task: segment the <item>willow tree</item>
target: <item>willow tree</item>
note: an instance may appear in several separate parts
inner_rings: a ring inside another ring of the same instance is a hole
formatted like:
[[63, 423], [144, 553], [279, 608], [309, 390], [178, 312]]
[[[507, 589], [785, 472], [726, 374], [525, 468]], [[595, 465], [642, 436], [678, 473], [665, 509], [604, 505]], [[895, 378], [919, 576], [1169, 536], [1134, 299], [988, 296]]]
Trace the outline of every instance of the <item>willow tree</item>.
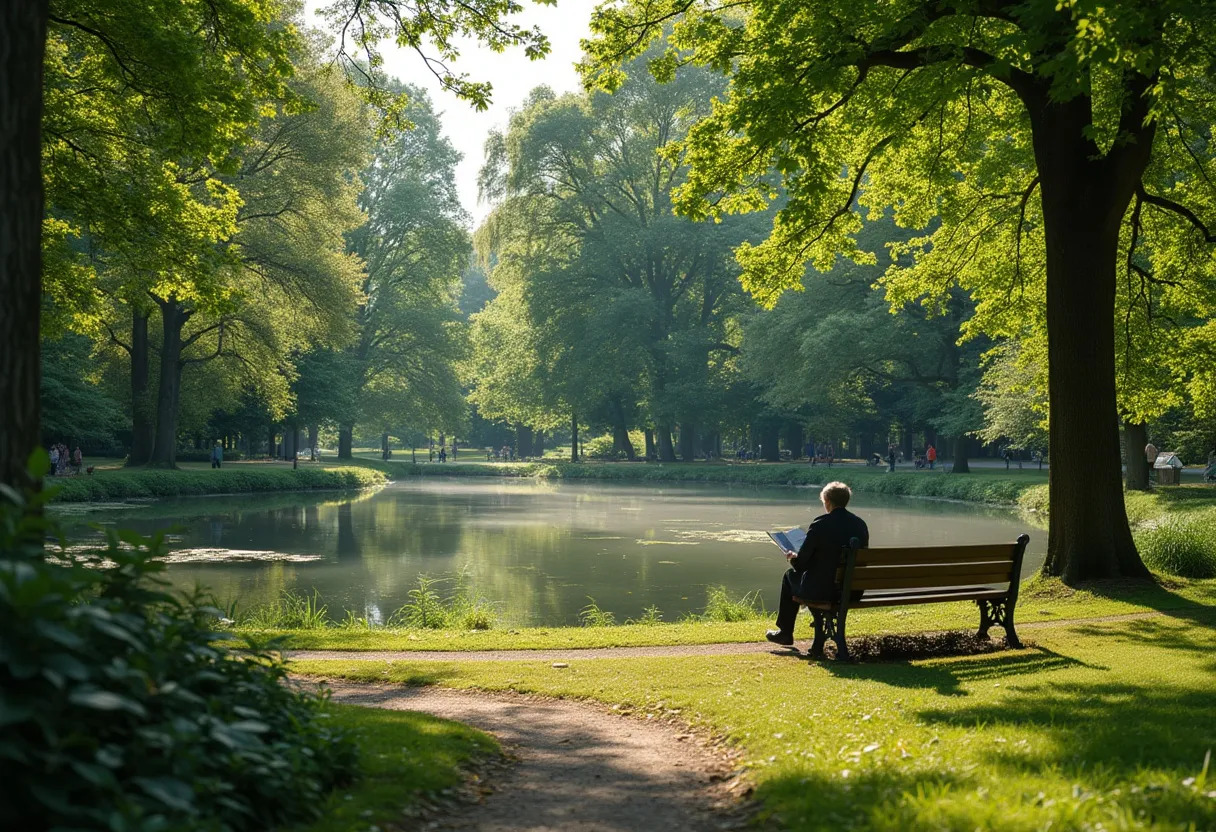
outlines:
[[[592, 22], [600, 37], [589, 45], [588, 75], [610, 87], [622, 78], [616, 64], [670, 33], [655, 71], [669, 76], [687, 62], [709, 65], [731, 75], [730, 92], [681, 144], [692, 169], [676, 208], [698, 218], [756, 209], [783, 195], [784, 201], [765, 243], [738, 249], [745, 284], [764, 300], [797, 283], [805, 262], [826, 263], [840, 251], [866, 258], [851, 241], [864, 212], [890, 206], [900, 224], [928, 230], [912, 252], [917, 262], [897, 276], [898, 300], [934, 293], [957, 280], [978, 299], [977, 326], [1017, 316], [1024, 284], [1044, 280], [1049, 362], [1052, 522], [1045, 571], [1069, 579], [1147, 575], [1131, 537], [1122, 497], [1116, 410], [1115, 282], [1125, 272], [1138, 281], [1159, 280], [1158, 269], [1187, 259], [1199, 245], [1215, 240], [1216, 197], [1207, 142], [1216, 108], [1210, 77], [1216, 36], [1216, 7], [1196, 0], [895, 0], [747, 0], [723, 5], [713, 0], [640, 0], [601, 6]], [[1210, 256], [1205, 250], [1192, 267], [1210, 275]]]

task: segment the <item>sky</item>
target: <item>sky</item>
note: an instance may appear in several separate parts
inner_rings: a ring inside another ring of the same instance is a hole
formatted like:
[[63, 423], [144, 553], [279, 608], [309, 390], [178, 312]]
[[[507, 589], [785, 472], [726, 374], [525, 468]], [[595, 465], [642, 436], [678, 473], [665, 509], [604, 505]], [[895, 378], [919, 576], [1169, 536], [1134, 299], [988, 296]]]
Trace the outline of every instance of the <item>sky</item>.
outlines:
[[[463, 44], [456, 68], [478, 81], [488, 80], [493, 84], [492, 103], [488, 110], [479, 113], [469, 104], [442, 89], [415, 52], [401, 49], [391, 42], [381, 43], [386, 73], [429, 90], [435, 108], [441, 115], [446, 134], [463, 157], [457, 171], [457, 183], [461, 200], [475, 227], [489, 211], [489, 206], [477, 202], [477, 174], [481, 165], [485, 138], [494, 128], [505, 129], [510, 113], [536, 85], [547, 84], [559, 93], [581, 89], [574, 65], [580, 56], [579, 41], [589, 35], [589, 18], [596, 0], [558, 0], [557, 6], [534, 6], [527, 2], [525, 11], [513, 19], [526, 26], [539, 25], [549, 38], [552, 49], [546, 59], [529, 61], [519, 49], [499, 54], [470, 42]], [[315, 10], [329, 4], [329, 0], [307, 0], [306, 11], [309, 24], [325, 29], [324, 19], [315, 16]]]

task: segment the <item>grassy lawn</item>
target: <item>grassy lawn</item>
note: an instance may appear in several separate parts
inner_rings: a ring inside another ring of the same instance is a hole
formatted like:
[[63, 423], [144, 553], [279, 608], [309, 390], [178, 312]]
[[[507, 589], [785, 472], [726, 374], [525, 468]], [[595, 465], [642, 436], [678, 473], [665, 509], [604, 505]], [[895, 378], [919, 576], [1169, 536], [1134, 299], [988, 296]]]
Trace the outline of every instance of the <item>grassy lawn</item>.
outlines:
[[297, 471], [284, 463], [234, 462], [214, 471], [205, 463], [188, 463], [176, 470], [129, 468], [99, 468], [94, 474], [48, 479], [47, 486], [57, 489], [53, 502], [87, 502], [221, 494], [328, 489], [358, 489], [384, 484], [388, 479], [383, 473], [362, 465], [348, 466], [301, 466]]
[[359, 780], [331, 795], [317, 821], [299, 828], [299, 832], [347, 832], [370, 829], [374, 824], [387, 829], [402, 828], [403, 812], [423, 797], [460, 784], [464, 776], [461, 769], [476, 759], [500, 751], [497, 742], [489, 735], [462, 724], [414, 712], [387, 710], [332, 704], [332, 718], [351, 732], [359, 740], [361, 775]]
[[[603, 627], [558, 627], [484, 631], [353, 629], [334, 627], [300, 630], [243, 630], [259, 637], [281, 637], [287, 647], [297, 649], [368, 650], [431, 650], [557, 649], [749, 642], [762, 637], [767, 617], [735, 622], [709, 621]], [[1173, 611], [1190, 609], [1198, 605], [1216, 606], [1216, 580], [1194, 581], [1170, 580], [1166, 586], [1143, 583], [1097, 583], [1074, 591], [1053, 580], [1037, 580], [1024, 585], [1015, 616], [1018, 623], [1057, 621], [1134, 613], [1148, 610]], [[976, 627], [979, 619], [974, 604], [957, 603], [948, 604], [859, 610], [849, 616], [849, 635], [915, 632]], [[804, 622], [798, 634], [807, 636], [810, 626]]]
[[1216, 771], [1205, 770], [1205, 756], [1216, 747], [1216, 611], [1209, 591], [1206, 604], [1195, 602], [1156, 618], [1065, 623], [1027, 633], [1028, 649], [981, 656], [863, 664], [816, 663], [791, 654], [665, 659], [576, 660], [560, 670], [545, 662], [297, 662], [295, 671], [358, 679], [512, 691], [599, 700], [644, 717], [675, 717], [724, 736], [744, 750], [765, 815], [792, 829], [960, 830], [1145, 829], [1216, 829]]

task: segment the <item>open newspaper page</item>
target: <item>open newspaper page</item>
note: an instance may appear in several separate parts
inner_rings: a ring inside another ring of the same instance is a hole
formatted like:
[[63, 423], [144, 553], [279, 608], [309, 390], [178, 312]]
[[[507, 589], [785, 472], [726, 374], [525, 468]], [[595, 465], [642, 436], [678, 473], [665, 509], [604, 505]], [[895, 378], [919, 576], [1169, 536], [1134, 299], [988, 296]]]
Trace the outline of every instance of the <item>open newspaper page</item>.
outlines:
[[806, 533], [801, 527], [796, 527], [785, 531], [773, 532], [767, 532], [770, 538], [783, 552], [788, 553], [797, 554], [806, 538]]

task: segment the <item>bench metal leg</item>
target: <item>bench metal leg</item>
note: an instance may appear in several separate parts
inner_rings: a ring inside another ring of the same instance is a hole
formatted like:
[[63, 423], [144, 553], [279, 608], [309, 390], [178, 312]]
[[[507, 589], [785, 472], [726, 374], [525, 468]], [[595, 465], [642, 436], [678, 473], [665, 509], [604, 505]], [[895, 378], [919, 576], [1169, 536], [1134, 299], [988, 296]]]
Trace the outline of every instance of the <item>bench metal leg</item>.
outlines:
[[989, 638], [989, 629], [996, 624], [1005, 628], [1007, 645], [1014, 648], [1023, 647], [1014, 629], [1014, 605], [1006, 600], [993, 600], [983, 599], [976, 602], [979, 607], [981, 619], [977, 637], [983, 639]]
[[821, 659], [824, 655], [824, 646], [829, 639], [836, 644], [836, 659], [841, 660], [848, 660], [849, 656], [845, 636], [845, 620], [847, 613], [842, 611], [824, 612], [813, 609], [812, 613], [814, 624], [814, 640], [810, 649], [810, 655]]

